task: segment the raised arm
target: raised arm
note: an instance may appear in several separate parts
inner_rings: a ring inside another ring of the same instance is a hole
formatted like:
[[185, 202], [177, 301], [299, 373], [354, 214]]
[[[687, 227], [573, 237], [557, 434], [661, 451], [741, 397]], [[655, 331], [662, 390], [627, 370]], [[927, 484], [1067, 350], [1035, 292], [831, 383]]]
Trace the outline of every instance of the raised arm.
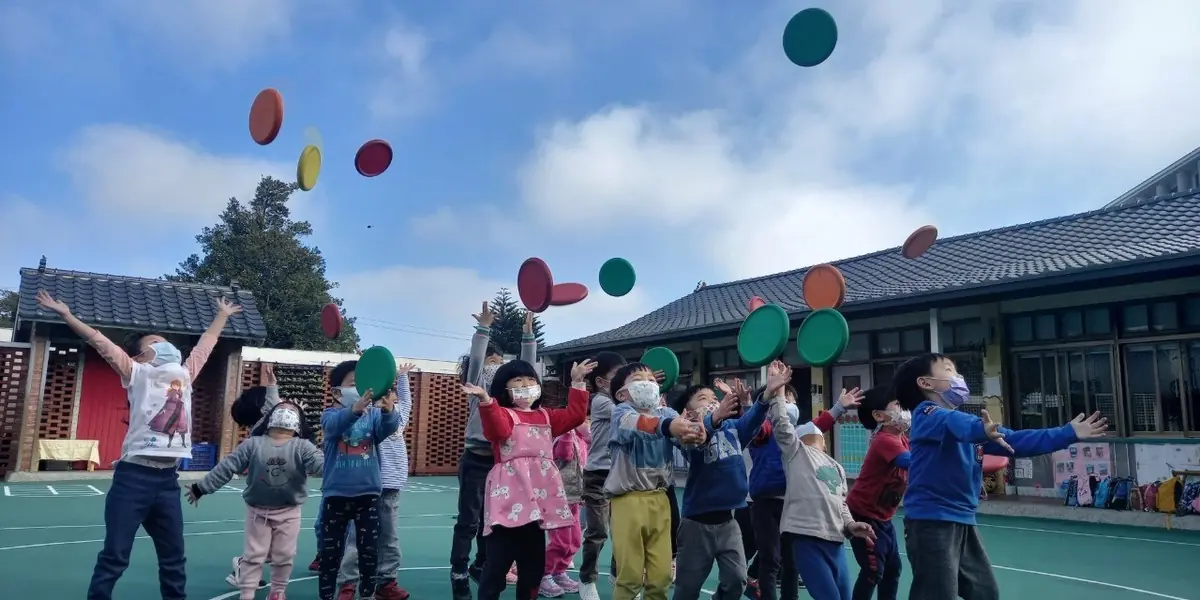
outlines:
[[621, 403], [614, 408], [612, 417], [613, 435], [611, 443], [622, 445], [627, 445], [638, 439], [663, 438], [671, 438], [671, 424], [677, 416], [672, 410], [668, 412], [668, 416], [661, 418], [655, 415], [643, 415], [639, 413], [626, 403]]
[[914, 413], [910, 431], [910, 439], [914, 441], [924, 441], [939, 443], [948, 436], [960, 442], [982, 443], [988, 440], [982, 419], [969, 414], [943, 408], [929, 402], [920, 404]]
[[1012, 448], [1012, 452], [995, 442], [989, 441], [982, 446], [985, 454], [1001, 456], [1032, 457], [1051, 453], [1055, 451], [1064, 449], [1079, 440], [1070, 423], [1061, 427], [1042, 429], [1035, 429], [1014, 431], [1003, 427], [999, 428], [1000, 432], [1004, 434], [1004, 438]]
[[362, 413], [357, 413], [350, 407], [332, 407], [324, 410], [321, 419], [321, 425], [325, 439], [335, 438], [339, 438], [346, 433], [357, 420], [362, 417]]
[[223, 298], [218, 298], [216, 302], [217, 311], [213, 321], [192, 350], [185, 362], [185, 366], [193, 380], [198, 376], [207, 361], [227, 322], [229, 317], [242, 311], [242, 307]]
[[413, 368], [412, 365], [402, 365], [398, 377], [396, 385], [397, 403], [396, 408], [399, 418], [398, 430], [404, 432], [411, 418], [412, 402], [412, 397], [410, 383], [409, 371]]
[[520, 353], [520, 359], [531, 364], [536, 364], [537, 358], [537, 342], [533, 328], [533, 322], [534, 314], [530, 311], [526, 311], [525, 320], [523, 327], [523, 332]]
[[[770, 407], [769, 412], [773, 435], [785, 457], [790, 458], [797, 453], [799, 446], [799, 441], [796, 435], [796, 430], [787, 414], [785, 399], [779, 396], [770, 400]], [[756, 402], [763, 401], [761, 397]]]
[[311, 476], [317, 476], [322, 475], [323, 471], [324, 459], [323, 453], [311, 442], [307, 440], [301, 440], [300, 449], [300, 457], [306, 473]]
[[205, 494], [210, 494], [214, 493], [228, 483], [234, 475], [245, 472], [255, 451], [255, 447], [261, 438], [253, 437], [244, 441], [230, 454], [223, 459], [202, 479], [197, 484], [200, 490]]
[[[473, 336], [463, 383], [477, 385], [482, 385], [481, 378], [485, 362], [487, 349], [490, 338], [491, 326], [494, 321], [495, 316], [486, 300], [482, 304], [481, 312], [472, 316], [477, 322], [476, 330]], [[473, 410], [478, 399], [472, 395], [467, 396]]]
[[82, 322], [72, 314], [68, 305], [51, 297], [46, 291], [42, 290], [37, 293], [37, 300], [40, 306], [57, 314], [68, 326], [73, 332], [94, 348], [107, 363], [120, 375], [123, 385], [127, 385], [133, 370], [134, 363], [127, 353], [98, 331]]
[[[586, 390], [585, 378], [596, 366], [595, 361], [585, 360], [572, 366], [570, 373], [571, 381], [571, 387], [568, 392], [567, 407], [560, 409], [552, 409], [547, 411], [551, 431], [553, 436], [558, 436], [566, 433], [578, 427], [586, 420], [589, 396]], [[527, 325], [532, 321], [527, 316]]]

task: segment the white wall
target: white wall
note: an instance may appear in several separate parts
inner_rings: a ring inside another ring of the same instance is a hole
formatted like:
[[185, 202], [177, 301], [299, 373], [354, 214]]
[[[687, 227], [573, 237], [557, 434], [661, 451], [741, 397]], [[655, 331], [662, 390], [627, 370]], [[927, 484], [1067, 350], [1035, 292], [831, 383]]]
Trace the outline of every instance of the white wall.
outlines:
[[12, 342], [13, 330], [8, 328], [0, 328], [0, 342]]

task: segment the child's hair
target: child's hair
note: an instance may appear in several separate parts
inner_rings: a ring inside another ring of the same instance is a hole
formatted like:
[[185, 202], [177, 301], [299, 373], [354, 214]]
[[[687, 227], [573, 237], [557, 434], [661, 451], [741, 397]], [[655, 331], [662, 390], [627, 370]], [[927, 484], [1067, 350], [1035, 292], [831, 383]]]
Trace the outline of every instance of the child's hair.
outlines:
[[687, 387], [673, 397], [669, 401], [668, 406], [680, 414], [684, 412], [693, 396], [705, 389], [712, 389], [707, 386], [701, 385], [692, 385]]
[[622, 402], [616, 398], [618, 391], [625, 387], [626, 382], [629, 376], [635, 372], [642, 371], [649, 371], [653, 373], [653, 369], [643, 363], [634, 361], [626, 364], [620, 367], [610, 382], [610, 397], [617, 403]]
[[915, 410], [920, 403], [924, 402], [927, 398], [924, 392], [917, 383], [918, 378], [932, 375], [932, 367], [935, 362], [947, 359], [945, 355], [938, 353], [927, 353], [909, 359], [899, 366], [894, 375], [891, 396], [899, 401], [900, 406], [907, 410]]
[[592, 359], [597, 363], [592, 372], [587, 375], [586, 380], [593, 393], [600, 392], [608, 394], [610, 390], [599, 390], [597, 383], [597, 379], [601, 377], [606, 377], [609, 372], [616, 368], [626, 364], [626, 360], [620, 354], [609, 351], [601, 351]]
[[[517, 359], [510, 361], [499, 367], [487, 393], [501, 406], [507, 408], [512, 408], [514, 404], [507, 388], [508, 382], [518, 377], [533, 377], [540, 385], [541, 380], [535, 367], [527, 361]], [[532, 404], [531, 408], [539, 408], [542, 402], [542, 397]]]
[[[471, 366], [469, 354], [465, 354], [460, 357], [458, 364], [457, 371], [461, 383], [473, 383], [467, 381], [467, 375]], [[495, 341], [489, 339], [484, 355], [485, 361], [488, 356], [499, 356], [503, 357], [503, 353]]]
[[343, 382], [347, 376], [355, 370], [357, 365], [358, 360], [347, 360], [339, 364], [330, 371], [329, 378], [329, 383], [330, 387], [335, 388], [341, 387]]
[[142, 353], [141, 342], [144, 338], [152, 336], [157, 336], [167, 340], [166, 335], [154, 332], [146, 333], [135, 332], [125, 335], [122, 344], [122, 348], [129, 357], [136, 357]]
[[302, 407], [295, 403], [287, 400], [283, 400], [278, 403], [261, 419], [261, 423], [250, 432], [250, 436], [259, 436], [266, 435], [269, 430], [268, 424], [272, 413], [284, 406], [295, 408], [299, 415], [300, 427], [299, 437], [311, 441], [315, 442], [315, 436]]
[[873, 415], [873, 411], [886, 411], [888, 405], [891, 401], [891, 386], [877, 386], [865, 392], [863, 401], [858, 409], [858, 414], [859, 420], [863, 427], [871, 431], [875, 430], [879, 426]]
[[263, 417], [262, 408], [265, 403], [267, 389], [263, 386], [255, 386], [242, 392], [232, 405], [230, 411], [231, 417], [236, 424], [242, 427], [252, 427]]

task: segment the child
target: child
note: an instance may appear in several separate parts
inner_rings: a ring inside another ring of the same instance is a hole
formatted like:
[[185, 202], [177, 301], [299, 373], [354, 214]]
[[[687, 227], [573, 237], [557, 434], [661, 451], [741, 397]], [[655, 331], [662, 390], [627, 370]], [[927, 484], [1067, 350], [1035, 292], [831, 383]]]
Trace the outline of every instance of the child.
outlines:
[[704, 426], [681, 417], [672, 409], [659, 406], [659, 386], [654, 371], [645, 364], [633, 362], [619, 368], [611, 379], [610, 396], [618, 403], [612, 412], [611, 468], [604, 487], [611, 504], [613, 551], [617, 564], [617, 578], [612, 600], [632, 600], [644, 589], [644, 600], [666, 600], [670, 579], [670, 511], [666, 490], [673, 477], [673, 451], [668, 439], [673, 437], [685, 444], [701, 444], [706, 438]]
[[[191, 457], [190, 435], [187, 426], [191, 421], [192, 385], [208, 358], [230, 316], [242, 311], [240, 307], [222, 298], [217, 300], [215, 318], [184, 362], [178, 348], [159, 335], [145, 335], [136, 341], [132, 357], [103, 335], [74, 316], [66, 303], [56, 300], [43, 290], [37, 293], [39, 306], [57, 314], [73, 332], [91, 345], [120, 376], [130, 407], [128, 428], [105, 502], [105, 541], [97, 559], [87, 596], [88, 600], [110, 600], [114, 586], [127, 567], [135, 537], [142, 526], [153, 540], [159, 563], [159, 581], [163, 600], [181, 600], [185, 598], [186, 579], [182, 517], [177, 468], [178, 459]], [[170, 412], [168, 419], [154, 418]]]
[[[845, 504], [846, 482], [843, 467], [825, 452], [825, 437], [813, 421], [798, 427], [792, 425], [784, 395], [778, 394], [773, 398], [772, 423], [774, 436], [780, 447], [785, 466], [786, 490], [780, 530], [788, 535], [797, 571], [802, 576], [809, 594], [815, 600], [850, 600], [850, 574], [843, 548], [846, 537], [872, 537], [873, 533], [869, 525], [853, 521]], [[857, 406], [861, 398], [861, 391], [855, 389], [849, 392], [843, 390], [839, 404], [844, 407]]]
[[[479, 579], [487, 554], [480, 522], [484, 501], [484, 489], [486, 478], [494, 465], [492, 446], [484, 436], [476, 398], [468, 396], [469, 415], [466, 427], [464, 451], [458, 465], [458, 507], [451, 548], [451, 579], [453, 600], [473, 600], [469, 582], [470, 578]], [[485, 300], [480, 313], [473, 316], [477, 323], [476, 332], [473, 337], [470, 354], [461, 360], [459, 370], [462, 382], [488, 389], [497, 371], [505, 363], [501, 352], [489, 339], [495, 315]], [[530, 364], [536, 364], [537, 342], [533, 333], [533, 313], [527, 310], [523, 330], [520, 359]], [[474, 562], [469, 565], [472, 540], [477, 541], [477, 550]]]
[[[398, 430], [377, 445], [380, 461], [382, 491], [379, 508], [380, 532], [378, 539], [378, 584], [376, 591], [376, 600], [407, 600], [410, 594], [396, 583], [401, 559], [400, 545], [397, 534], [399, 493], [406, 487], [409, 464], [404, 432], [410, 417], [412, 405], [409, 372], [416, 367], [413, 363], [399, 365], [397, 371], [398, 377], [396, 382], [397, 402], [396, 409], [399, 415]], [[352, 600], [360, 581], [356, 538], [352, 530], [347, 537], [347, 543], [339, 572], [339, 599]]]
[[[583, 509], [584, 537], [580, 570], [580, 600], [601, 600], [596, 585], [598, 574], [597, 562], [601, 551], [608, 537], [609, 527], [609, 500], [603, 489], [611, 467], [610, 445], [614, 402], [610, 394], [611, 383], [618, 369], [627, 363], [620, 354], [605, 351], [597, 354], [594, 359], [597, 366], [588, 376], [588, 384], [592, 393], [590, 401], [590, 427], [592, 439], [587, 460], [583, 470]], [[609, 573], [616, 573], [614, 554]]]
[[999, 589], [976, 527], [975, 515], [982, 487], [982, 461], [985, 454], [1026, 457], [1054, 452], [1082, 440], [1103, 437], [1108, 423], [1098, 412], [1086, 418], [1082, 413], [1064, 427], [1013, 431], [993, 423], [985, 410], [981, 418], [957, 411], [971, 393], [951, 358], [933, 352], [908, 360], [896, 370], [893, 393], [901, 408], [913, 411], [910, 432], [911, 454], [907, 491], [904, 496], [906, 551], [913, 573], [909, 597], [924, 600], [989, 600], [999, 598]]
[[478, 600], [497, 600], [506, 586], [505, 575], [514, 561], [518, 564], [517, 599], [524, 600], [535, 598], [545, 565], [546, 537], [543, 531], [571, 525], [573, 521], [559, 472], [553, 461], [553, 438], [580, 426], [586, 418], [587, 400], [584, 378], [595, 366], [593, 362], [576, 363], [571, 370], [572, 387], [568, 394], [568, 406], [561, 409], [541, 409], [541, 385], [536, 369], [528, 362], [517, 360], [506, 364], [498, 370], [488, 391], [470, 383], [463, 386], [465, 393], [477, 396], [484, 433], [494, 446], [496, 464], [487, 476], [483, 526], [488, 556], [479, 582]]
[[[734, 517], [734, 511], [745, 507], [748, 493], [748, 475], [741, 448], [751, 441], [767, 414], [766, 401], [750, 403], [749, 390], [737, 383], [738, 394], [724, 385], [725, 396], [719, 403], [713, 389], [706, 386], [692, 386], [683, 391], [672, 403], [672, 410], [703, 422], [708, 440], [703, 445], [683, 447], [690, 466], [683, 498], [679, 532], [680, 548], [674, 594], [674, 600], [697, 600], [715, 561], [717, 565], [719, 582], [713, 598], [717, 600], [736, 600], [744, 592], [747, 580], [747, 565], [740, 528]], [[767, 398], [787, 381], [779, 377], [786, 371], [777, 363], [772, 368]], [[741, 416], [737, 416], [744, 401], [749, 407]]]
[[358, 361], [345, 361], [331, 371], [331, 382], [340, 388], [339, 406], [330, 407], [322, 413], [323, 445], [325, 464], [322, 492], [323, 498], [319, 517], [320, 529], [320, 568], [318, 590], [320, 600], [334, 600], [338, 575], [345, 548], [349, 523], [353, 521], [357, 544], [360, 579], [359, 599], [374, 600], [377, 581], [377, 548], [380, 529], [380, 497], [383, 491], [378, 445], [397, 431], [399, 426], [399, 412], [395, 410], [396, 394], [394, 390], [382, 390], [377, 408], [370, 405], [375, 393], [372, 389], [360, 396], [355, 387], [355, 368]]
[[[781, 530], [787, 484], [782, 452], [774, 437], [772, 423], [767, 421], [749, 447], [753, 461], [749, 483], [750, 493], [754, 501], [751, 515], [759, 549], [758, 596], [761, 600], [798, 600], [799, 581], [789, 537], [785, 543]], [[840, 401], [831, 410], [822, 412], [813, 422], [821, 431], [830, 430], [848, 408]], [[783, 386], [785, 409], [790, 424], [799, 425], [800, 413], [797, 403], [797, 392], [790, 386]], [[843, 401], [855, 402], [853, 395], [842, 396]], [[760, 388], [756, 395], [762, 395], [766, 388]]]
[[269, 600], [284, 600], [296, 552], [301, 520], [301, 507], [307, 497], [307, 476], [321, 474], [324, 461], [316, 446], [304, 438], [310, 435], [303, 421], [300, 407], [288, 402], [276, 403], [266, 417], [266, 421], [255, 428], [249, 437], [200, 481], [189, 486], [187, 493], [188, 501], [196, 505], [201, 496], [214, 493], [229, 482], [233, 476], [249, 470], [242, 496], [247, 505], [244, 548], [238, 568], [240, 600], [253, 600], [262, 575], [264, 562], [268, 561], [272, 564]]
[[859, 423], [873, 434], [859, 474], [845, 501], [854, 520], [871, 526], [875, 534], [875, 540], [855, 538], [850, 542], [860, 569], [853, 591], [853, 600], [870, 600], [878, 587], [878, 600], [896, 600], [902, 567], [897, 535], [891, 521], [899, 506], [907, 484], [907, 471], [911, 458], [907, 433], [912, 413], [900, 407], [899, 402], [890, 397], [890, 387], [879, 386], [868, 391], [858, 411]]
[[588, 446], [591, 440], [589, 425], [586, 420], [580, 426], [556, 438], [554, 444], [554, 459], [560, 473], [572, 517], [572, 523], [567, 526], [549, 531], [544, 574], [539, 590], [539, 595], [545, 597], [560, 597], [566, 593], [575, 593], [579, 591], [579, 583], [569, 577], [567, 570], [573, 566], [573, 560], [582, 543], [582, 534], [579, 520], [582, 489], [583, 465], [587, 462]]

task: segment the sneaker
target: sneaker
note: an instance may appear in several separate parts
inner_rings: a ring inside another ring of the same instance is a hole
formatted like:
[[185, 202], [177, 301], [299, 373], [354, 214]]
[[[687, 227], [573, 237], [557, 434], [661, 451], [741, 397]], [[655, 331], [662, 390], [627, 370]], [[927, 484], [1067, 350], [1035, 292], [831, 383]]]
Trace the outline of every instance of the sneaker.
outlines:
[[399, 586], [395, 580], [388, 580], [384, 583], [376, 588], [376, 600], [408, 600], [410, 594], [405, 590]]
[[539, 597], [558, 598], [563, 596], [565, 592], [555, 581], [552, 576], [544, 576], [541, 581], [538, 591]]
[[267, 600], [286, 600], [286, 596], [285, 592], [281, 591], [277, 591], [275, 592], [271, 592], [268, 596]]
[[[470, 585], [470, 578], [461, 576], [455, 578], [452, 574], [452, 596], [453, 600], [475, 600]], [[599, 598], [594, 599], [599, 600]]]
[[337, 597], [337, 600], [355, 600], [357, 593], [356, 585], [353, 583], [342, 584], [339, 590]]
[[506, 575], [506, 583], [511, 586], [516, 584], [518, 580], [517, 570], [515, 564], [510, 569]]
[[320, 568], [320, 558], [318, 554], [312, 561], [308, 566], [308, 570], [311, 572], [319, 572]]
[[[232, 559], [232, 572], [224, 579], [228, 584], [235, 588], [239, 587], [240, 569], [242, 558], [243, 557], [239, 556]], [[258, 587], [262, 587], [266, 585], [266, 581], [259, 579]]]
[[760, 596], [760, 592], [758, 582], [756, 579], [748, 579], [746, 587], [743, 594], [748, 600], [759, 600]]
[[676, 560], [674, 559], [672, 560], [671, 575], [671, 582], [674, 583], [676, 578]]
[[601, 600], [595, 582], [581, 582], [579, 589], [579, 594], [580, 600]]
[[482, 564], [474, 564], [468, 567], [468, 574], [471, 580], [478, 584], [480, 580], [482, 574], [483, 568]]
[[566, 593], [578, 593], [582, 584], [572, 579], [566, 572], [564, 572], [553, 575], [554, 582]]

